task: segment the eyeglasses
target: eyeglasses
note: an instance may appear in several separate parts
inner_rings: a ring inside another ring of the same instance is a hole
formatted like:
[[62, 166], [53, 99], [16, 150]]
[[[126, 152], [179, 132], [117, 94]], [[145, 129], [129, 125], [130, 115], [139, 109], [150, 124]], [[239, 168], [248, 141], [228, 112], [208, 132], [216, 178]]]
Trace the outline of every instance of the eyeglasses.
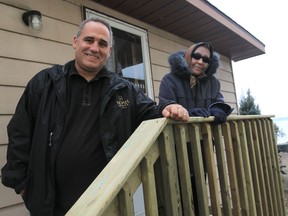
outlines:
[[191, 56], [193, 58], [197, 60], [203, 59], [202, 60], [203, 62], [209, 64], [211, 61], [212, 60], [208, 57], [200, 55], [202, 54], [196, 53], [192, 53]]

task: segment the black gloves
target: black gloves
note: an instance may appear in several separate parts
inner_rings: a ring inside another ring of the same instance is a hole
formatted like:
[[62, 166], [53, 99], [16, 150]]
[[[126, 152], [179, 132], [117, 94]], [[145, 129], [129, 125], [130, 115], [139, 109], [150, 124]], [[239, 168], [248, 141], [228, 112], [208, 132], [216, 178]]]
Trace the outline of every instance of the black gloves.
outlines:
[[212, 104], [209, 106], [209, 111], [214, 118], [214, 122], [217, 124], [224, 123], [226, 121], [227, 117], [228, 116], [232, 113], [233, 109], [227, 104], [221, 102], [217, 102]]
[[221, 109], [217, 107], [210, 109], [210, 112], [213, 117], [214, 115], [214, 122], [217, 124], [224, 123], [226, 120], [227, 116], [225, 112]]
[[189, 116], [196, 116], [205, 117], [209, 117], [210, 115], [210, 113], [204, 108], [191, 108], [189, 111]]
[[217, 102], [210, 105], [208, 111], [204, 108], [191, 108], [189, 111], [189, 116], [194, 116], [205, 117], [214, 116], [214, 123], [218, 124], [223, 123], [226, 121], [228, 115], [229, 116], [232, 112], [233, 110], [229, 105], [222, 102]]

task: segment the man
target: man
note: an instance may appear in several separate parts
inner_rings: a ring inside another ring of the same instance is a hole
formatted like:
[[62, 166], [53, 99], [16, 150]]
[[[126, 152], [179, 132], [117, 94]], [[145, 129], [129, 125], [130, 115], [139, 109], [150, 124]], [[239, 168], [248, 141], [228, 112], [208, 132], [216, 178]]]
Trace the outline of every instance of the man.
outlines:
[[75, 59], [67, 63], [63, 66], [57, 65], [39, 72], [28, 84], [18, 104], [14, 115], [7, 127], [9, 140], [7, 155], [7, 163], [2, 169], [2, 183], [8, 187], [14, 188], [16, 192], [21, 194], [27, 208], [33, 216], [63, 215], [67, 212], [120, 148], [142, 121], [163, 116], [176, 120], [187, 121], [189, 112], [180, 105], [176, 104], [162, 104], [158, 106], [131, 83], [106, 70], [105, 64], [111, 53], [113, 37], [110, 26], [103, 20], [93, 18], [83, 21], [80, 25], [79, 30], [73, 41], [73, 46], [75, 50]]

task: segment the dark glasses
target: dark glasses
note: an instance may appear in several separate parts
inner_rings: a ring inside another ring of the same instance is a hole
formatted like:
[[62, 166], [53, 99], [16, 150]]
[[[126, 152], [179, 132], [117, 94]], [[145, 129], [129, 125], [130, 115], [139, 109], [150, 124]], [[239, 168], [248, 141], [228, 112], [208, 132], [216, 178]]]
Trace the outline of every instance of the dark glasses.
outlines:
[[193, 58], [197, 60], [203, 59], [202, 60], [203, 62], [209, 64], [211, 61], [212, 60], [208, 57], [200, 55], [202, 54], [196, 53], [192, 53], [191, 56]]

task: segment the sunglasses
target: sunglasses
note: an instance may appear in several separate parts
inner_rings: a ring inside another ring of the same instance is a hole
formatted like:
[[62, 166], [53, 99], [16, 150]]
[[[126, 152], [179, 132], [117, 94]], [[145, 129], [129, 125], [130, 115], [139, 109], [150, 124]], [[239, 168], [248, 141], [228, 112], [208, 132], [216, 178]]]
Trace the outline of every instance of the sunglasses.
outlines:
[[208, 57], [200, 55], [202, 54], [196, 53], [192, 53], [191, 56], [193, 58], [197, 60], [203, 59], [202, 60], [203, 62], [209, 64], [211, 61], [212, 60]]

